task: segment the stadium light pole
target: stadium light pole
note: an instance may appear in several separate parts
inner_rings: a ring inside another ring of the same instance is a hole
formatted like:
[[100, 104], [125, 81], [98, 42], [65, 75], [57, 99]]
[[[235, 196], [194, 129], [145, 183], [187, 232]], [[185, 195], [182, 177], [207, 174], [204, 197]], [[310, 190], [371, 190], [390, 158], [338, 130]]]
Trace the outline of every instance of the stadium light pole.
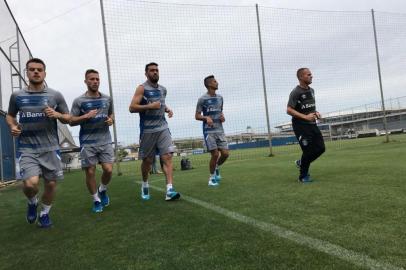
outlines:
[[267, 126], [269, 145], [269, 157], [273, 156], [272, 145], [272, 137], [271, 133], [270, 126], [269, 114], [267, 97], [266, 84], [265, 75], [264, 64], [263, 53], [262, 42], [260, 24], [259, 11], [258, 4], [255, 5], [256, 9], [257, 24], [259, 41], [260, 55], [261, 62], [262, 76], [263, 87], [264, 97], [266, 116]]
[[[106, 61], [107, 69], [108, 81], [109, 93], [112, 100], [113, 108], [113, 113], [115, 113], [114, 106], [114, 101], [112, 88], [111, 77], [110, 65], [107, 40], [106, 28], [104, 12], [103, 0], [100, 0], [101, 14], [103, 31], [105, 50]], [[114, 144], [114, 149], [115, 161], [117, 168], [117, 172], [119, 176], [122, 175], [121, 169], [120, 168], [120, 164], [118, 158], [118, 151], [117, 134], [116, 125], [114, 122], [113, 126]]]
[[385, 105], [383, 92], [382, 79], [381, 75], [380, 62], [379, 55], [377, 38], [376, 25], [375, 20], [374, 11], [375, 10], [371, 9], [372, 19], [374, 35], [375, 47], [376, 52], [377, 64], [378, 73], [380, 90], [381, 99], [383, 115], [383, 121], [385, 132], [386, 142], [389, 142], [389, 136], [387, 126], [387, 122]]

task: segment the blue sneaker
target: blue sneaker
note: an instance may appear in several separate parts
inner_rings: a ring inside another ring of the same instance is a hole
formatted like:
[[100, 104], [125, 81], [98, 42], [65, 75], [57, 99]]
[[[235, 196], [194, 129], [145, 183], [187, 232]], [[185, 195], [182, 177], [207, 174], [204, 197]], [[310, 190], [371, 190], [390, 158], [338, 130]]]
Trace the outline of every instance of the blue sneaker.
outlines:
[[217, 182], [216, 177], [212, 178], [214, 177], [210, 177], [208, 182], [208, 186], [210, 187], [214, 187], [219, 185], [218, 180]]
[[37, 219], [37, 208], [38, 204], [32, 204], [28, 203], [26, 218], [26, 219], [29, 224], [33, 224]]
[[173, 201], [179, 199], [181, 195], [179, 194], [181, 193], [176, 192], [174, 188], [169, 189], [166, 193], [166, 197], [165, 200], [168, 201]]
[[150, 199], [149, 188], [147, 187], [141, 187], [141, 198], [144, 200], [148, 200]]
[[298, 180], [299, 182], [304, 183], [310, 183], [314, 181], [311, 179], [309, 174], [305, 176], [306, 177], [300, 178]]
[[99, 213], [103, 211], [103, 207], [101, 202], [97, 201], [94, 201], [92, 209], [92, 212], [97, 213]]
[[110, 200], [108, 195], [107, 194], [107, 190], [106, 190], [99, 192], [98, 190], [98, 192], [101, 202], [102, 206], [105, 207], [109, 206]]
[[43, 214], [45, 215], [40, 216], [38, 220], [38, 226], [41, 228], [50, 228], [52, 226], [52, 222], [48, 214]]

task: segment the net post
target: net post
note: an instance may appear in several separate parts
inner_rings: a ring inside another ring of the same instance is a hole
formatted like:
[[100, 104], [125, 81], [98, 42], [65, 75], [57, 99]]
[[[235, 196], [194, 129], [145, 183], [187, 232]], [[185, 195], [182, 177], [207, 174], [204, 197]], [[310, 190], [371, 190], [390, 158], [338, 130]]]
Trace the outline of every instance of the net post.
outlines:
[[269, 157], [273, 156], [272, 145], [272, 138], [270, 126], [270, 122], [267, 97], [266, 85], [265, 74], [264, 65], [263, 52], [262, 41], [260, 25], [259, 11], [258, 4], [255, 5], [256, 9], [256, 13], [257, 25], [259, 42], [260, 56], [261, 62], [262, 78], [263, 88], [265, 107], [267, 126], [267, 128], [269, 144]]

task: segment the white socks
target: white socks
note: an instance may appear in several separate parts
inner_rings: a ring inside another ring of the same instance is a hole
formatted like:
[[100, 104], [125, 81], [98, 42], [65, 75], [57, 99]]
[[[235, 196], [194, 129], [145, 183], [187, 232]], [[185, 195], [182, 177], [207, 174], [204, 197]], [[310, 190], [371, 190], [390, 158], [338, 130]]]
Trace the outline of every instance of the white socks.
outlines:
[[167, 184], [166, 188], [167, 186], [167, 191], [168, 191], [173, 188], [173, 185], [171, 184]]
[[144, 182], [143, 180], [142, 184], [142, 188], [149, 188], [149, 184], [148, 181], [146, 181]]
[[34, 203], [34, 205], [38, 204], [38, 198], [36, 195], [33, 197], [28, 199], [29, 204], [33, 205]]
[[100, 185], [98, 189], [100, 193], [101, 192], [107, 190], [107, 185], [105, 185], [101, 183], [100, 184]]
[[91, 195], [93, 199], [94, 203], [96, 201], [101, 202], [101, 201], [99, 197], [97, 191], [95, 194]]
[[48, 214], [50, 210], [52, 205], [45, 205], [44, 203], [40, 204], [42, 205], [42, 209], [40, 213], [40, 217], [41, 217], [46, 214]]

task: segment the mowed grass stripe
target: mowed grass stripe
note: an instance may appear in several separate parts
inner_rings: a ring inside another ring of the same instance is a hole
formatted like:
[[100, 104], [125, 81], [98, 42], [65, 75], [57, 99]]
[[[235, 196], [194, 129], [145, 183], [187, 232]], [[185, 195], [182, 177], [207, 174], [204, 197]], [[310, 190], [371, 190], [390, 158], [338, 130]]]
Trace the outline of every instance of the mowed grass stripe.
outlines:
[[[400, 270], [404, 270], [404, 268], [395, 266], [389, 263], [377, 261], [364, 254], [359, 253], [329, 242], [315, 238], [306, 236], [292, 231], [271, 223], [267, 223], [226, 209], [204, 201], [182, 194], [182, 199], [237, 221], [254, 227], [267, 232], [270, 232], [275, 235], [282, 238], [287, 239], [301, 245], [309, 247], [319, 251], [346, 261], [358, 266], [370, 269]], [[159, 191], [164, 192], [165, 190], [156, 186], [150, 185], [150, 188]]]

